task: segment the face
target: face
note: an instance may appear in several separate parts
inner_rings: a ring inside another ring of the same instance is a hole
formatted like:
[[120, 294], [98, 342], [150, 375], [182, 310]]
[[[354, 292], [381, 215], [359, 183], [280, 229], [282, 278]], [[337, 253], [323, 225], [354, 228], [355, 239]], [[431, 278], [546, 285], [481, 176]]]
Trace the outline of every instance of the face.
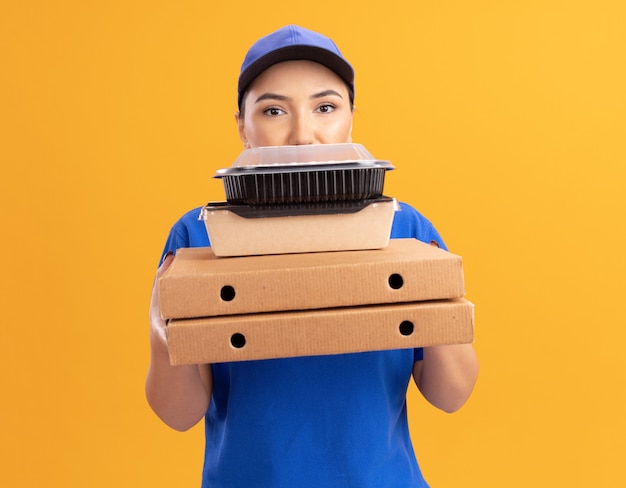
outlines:
[[347, 87], [340, 77], [322, 65], [311, 61], [287, 61], [272, 66], [263, 72], [252, 82], [242, 103], [244, 104], [243, 117], [236, 116], [240, 136], [245, 148], [264, 146], [317, 144], [345, 143], [351, 141], [351, 134], [353, 114]]

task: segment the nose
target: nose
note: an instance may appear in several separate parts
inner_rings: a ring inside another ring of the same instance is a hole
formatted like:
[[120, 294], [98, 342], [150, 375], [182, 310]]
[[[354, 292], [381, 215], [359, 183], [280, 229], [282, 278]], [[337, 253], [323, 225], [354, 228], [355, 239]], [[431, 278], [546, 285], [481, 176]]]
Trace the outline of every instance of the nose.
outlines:
[[311, 115], [304, 112], [298, 112], [292, 117], [289, 139], [289, 145], [300, 145], [315, 144], [315, 133], [313, 121], [311, 119]]

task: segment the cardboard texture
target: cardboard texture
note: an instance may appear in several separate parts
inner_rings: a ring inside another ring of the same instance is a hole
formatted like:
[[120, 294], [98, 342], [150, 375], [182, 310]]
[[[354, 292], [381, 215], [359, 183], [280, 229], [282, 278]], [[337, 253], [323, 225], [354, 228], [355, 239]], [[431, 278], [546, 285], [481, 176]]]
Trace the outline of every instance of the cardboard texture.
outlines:
[[[212, 250], [216, 256], [224, 257], [257, 255], [379, 249], [388, 245], [396, 204], [395, 200], [370, 204], [358, 212], [305, 214], [277, 217], [245, 218], [236, 214], [233, 209], [208, 206], [203, 209], [202, 214], [212, 246]], [[241, 236], [255, 236], [245, 238]]]
[[375, 304], [409, 302], [463, 297], [465, 292], [461, 257], [413, 239], [392, 239], [385, 249], [220, 258], [215, 256], [210, 248], [180, 248], [173, 262], [158, 283], [161, 312], [163, 319], [203, 317], [264, 312], [317, 309]]
[[409, 348], [439, 345], [469, 343], [473, 342], [473, 304], [462, 297], [457, 299], [387, 305], [360, 306], [336, 309], [237, 315], [207, 318], [170, 320], [167, 330], [171, 363], [175, 365], [250, 360]]

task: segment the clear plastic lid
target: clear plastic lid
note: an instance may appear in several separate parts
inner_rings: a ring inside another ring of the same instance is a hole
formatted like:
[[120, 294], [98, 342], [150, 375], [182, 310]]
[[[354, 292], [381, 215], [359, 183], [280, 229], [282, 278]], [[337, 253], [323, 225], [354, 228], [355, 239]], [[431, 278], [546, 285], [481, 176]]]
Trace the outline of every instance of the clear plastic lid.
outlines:
[[257, 147], [244, 150], [230, 167], [218, 170], [215, 177], [219, 178], [225, 176], [246, 174], [258, 172], [281, 172], [306, 171], [326, 169], [346, 169], [358, 167], [394, 169], [393, 165], [388, 161], [376, 160], [368, 150], [362, 144], [348, 143], [339, 144], [324, 144]]

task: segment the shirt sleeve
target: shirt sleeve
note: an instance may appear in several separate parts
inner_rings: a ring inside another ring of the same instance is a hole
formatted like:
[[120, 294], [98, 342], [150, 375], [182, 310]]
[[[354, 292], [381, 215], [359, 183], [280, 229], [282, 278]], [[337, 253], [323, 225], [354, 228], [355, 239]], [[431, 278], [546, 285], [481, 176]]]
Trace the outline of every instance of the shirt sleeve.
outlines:
[[414, 362], [423, 360], [423, 348], [419, 347], [421, 348], [415, 348], [414, 351]]
[[390, 238], [414, 238], [427, 243], [435, 243], [444, 250], [448, 250], [444, 241], [432, 223], [414, 208], [406, 203], [399, 202], [399, 207], [394, 216]]
[[210, 246], [209, 240], [204, 222], [200, 218], [201, 207], [189, 211], [185, 214], [172, 226], [167, 239], [161, 256], [160, 263], [162, 263], [165, 256], [171, 253], [175, 254], [179, 248], [194, 247]]

